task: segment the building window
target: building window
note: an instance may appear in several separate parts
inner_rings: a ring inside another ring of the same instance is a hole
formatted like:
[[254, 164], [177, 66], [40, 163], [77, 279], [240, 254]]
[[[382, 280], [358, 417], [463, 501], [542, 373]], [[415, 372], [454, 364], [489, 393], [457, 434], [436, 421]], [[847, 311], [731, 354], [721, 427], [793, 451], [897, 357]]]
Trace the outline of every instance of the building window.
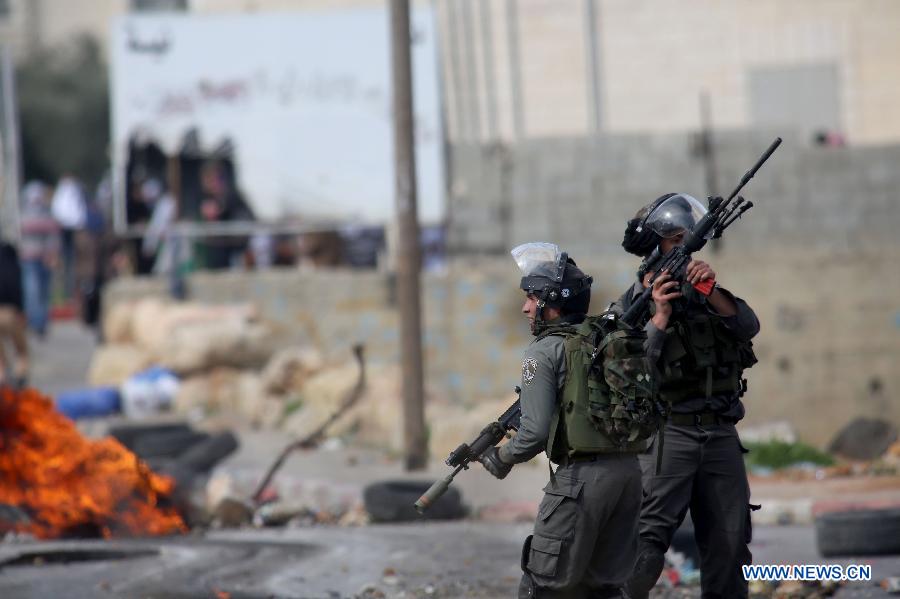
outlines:
[[184, 12], [188, 10], [188, 0], [131, 0], [131, 8], [132, 12]]

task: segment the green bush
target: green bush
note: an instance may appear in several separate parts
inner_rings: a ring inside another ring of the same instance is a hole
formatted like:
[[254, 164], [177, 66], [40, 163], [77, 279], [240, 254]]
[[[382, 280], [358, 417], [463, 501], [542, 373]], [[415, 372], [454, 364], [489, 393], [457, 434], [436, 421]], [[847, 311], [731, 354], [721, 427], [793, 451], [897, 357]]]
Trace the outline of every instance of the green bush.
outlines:
[[789, 443], [776, 440], [760, 443], [744, 443], [745, 447], [751, 451], [745, 455], [745, 463], [750, 468], [756, 467], [778, 469], [784, 468], [801, 463], [810, 463], [820, 466], [829, 466], [835, 463], [831, 456], [815, 448], [800, 442]]

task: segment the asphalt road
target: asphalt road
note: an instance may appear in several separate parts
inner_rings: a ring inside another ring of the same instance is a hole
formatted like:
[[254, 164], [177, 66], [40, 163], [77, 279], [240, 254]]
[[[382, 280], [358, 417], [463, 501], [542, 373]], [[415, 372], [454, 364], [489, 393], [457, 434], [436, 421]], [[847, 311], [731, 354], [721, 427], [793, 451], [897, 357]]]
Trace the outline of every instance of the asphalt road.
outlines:
[[[93, 541], [0, 543], [0, 596], [6, 598], [203, 597], [256, 598], [269, 597], [302, 598], [386, 597], [391, 598], [482, 598], [515, 597], [520, 546], [531, 525], [466, 522], [372, 526], [357, 528], [323, 527], [284, 529], [222, 531], [176, 539], [111, 542]], [[816, 555], [812, 526], [759, 527], [752, 548], [755, 564], [813, 564], [825, 562]], [[877, 583], [889, 576], [900, 576], [900, 557], [832, 560], [828, 563], [870, 563], [873, 568], [873, 582], [844, 584], [834, 597], [890, 597]], [[697, 587], [656, 594], [660, 596], [699, 597]], [[119, 551], [119, 555], [102, 552]]]

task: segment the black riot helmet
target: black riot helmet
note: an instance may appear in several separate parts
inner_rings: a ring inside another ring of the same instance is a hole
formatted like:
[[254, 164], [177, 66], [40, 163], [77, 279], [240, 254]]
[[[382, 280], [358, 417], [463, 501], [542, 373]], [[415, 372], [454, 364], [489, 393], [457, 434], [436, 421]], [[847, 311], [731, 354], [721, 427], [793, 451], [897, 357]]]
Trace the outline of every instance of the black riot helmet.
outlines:
[[590, 301], [590, 291], [593, 278], [581, 271], [573, 260], [554, 243], [532, 242], [517, 246], [510, 252], [523, 274], [520, 283], [520, 289], [537, 296], [539, 302], [536, 323], [543, 322], [543, 307], [559, 308], [563, 314], [587, 313]]
[[706, 213], [707, 209], [696, 198], [684, 193], [669, 193], [663, 195], [640, 209], [633, 218], [628, 222], [622, 244], [623, 248], [630, 253], [643, 257], [648, 256], [659, 243], [661, 238], [668, 238], [693, 228]]

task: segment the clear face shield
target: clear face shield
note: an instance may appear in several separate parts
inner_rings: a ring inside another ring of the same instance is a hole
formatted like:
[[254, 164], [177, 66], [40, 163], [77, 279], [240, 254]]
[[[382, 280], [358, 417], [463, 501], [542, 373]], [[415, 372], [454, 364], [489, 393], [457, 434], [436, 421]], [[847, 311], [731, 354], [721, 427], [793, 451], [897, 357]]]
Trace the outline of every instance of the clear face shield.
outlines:
[[556, 244], [544, 242], [531, 242], [517, 246], [510, 252], [512, 256], [523, 275], [523, 280], [533, 278], [539, 278], [562, 281], [562, 274], [560, 264], [564, 269], [565, 261], [564, 254]]
[[[649, 228], [662, 238], [671, 238], [693, 228], [707, 213], [707, 208], [695, 198], [687, 194], [679, 193], [663, 201], [647, 218], [643, 226]], [[707, 240], [713, 235], [712, 229], [706, 236]]]

